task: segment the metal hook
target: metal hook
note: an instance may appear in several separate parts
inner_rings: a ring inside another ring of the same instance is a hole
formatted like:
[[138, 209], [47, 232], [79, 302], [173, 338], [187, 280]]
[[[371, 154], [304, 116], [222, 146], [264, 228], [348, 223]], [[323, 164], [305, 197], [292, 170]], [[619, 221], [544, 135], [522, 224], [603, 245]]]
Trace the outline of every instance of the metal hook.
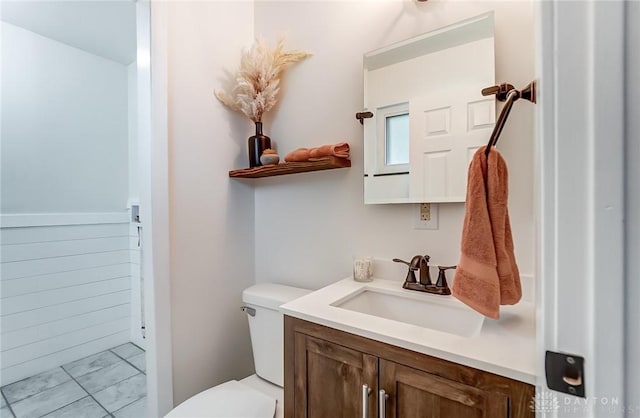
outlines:
[[375, 115], [371, 112], [367, 112], [369, 111], [365, 112], [360, 112], [356, 113], [355, 117], [359, 120], [361, 125], [363, 125], [363, 119], [366, 119], [371, 118]]

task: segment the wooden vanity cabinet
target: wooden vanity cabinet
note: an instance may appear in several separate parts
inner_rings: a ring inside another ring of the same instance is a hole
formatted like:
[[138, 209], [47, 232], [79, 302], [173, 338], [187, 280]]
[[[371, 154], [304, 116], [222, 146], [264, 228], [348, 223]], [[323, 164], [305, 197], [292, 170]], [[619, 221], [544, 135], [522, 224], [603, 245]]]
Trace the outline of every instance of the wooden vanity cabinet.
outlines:
[[386, 417], [391, 418], [410, 417], [467, 418], [480, 418], [509, 417], [507, 396], [460, 383], [380, 358], [380, 387], [384, 388], [389, 397], [386, 401]]
[[362, 388], [365, 384], [373, 390], [368, 399], [369, 412], [375, 408], [375, 397], [373, 393], [377, 391], [378, 359], [370, 355], [336, 344], [299, 333], [295, 333], [295, 358], [300, 360], [295, 362], [294, 393], [296, 409], [294, 413], [286, 416], [299, 418], [326, 417], [345, 418], [362, 417]]
[[386, 418], [530, 418], [535, 416], [529, 407], [534, 395], [534, 387], [524, 383], [394, 346], [295, 318], [285, 316], [285, 418], [363, 418], [363, 384], [372, 390], [367, 398], [368, 418], [382, 417], [379, 410], [380, 390], [384, 390], [388, 396], [384, 404]]

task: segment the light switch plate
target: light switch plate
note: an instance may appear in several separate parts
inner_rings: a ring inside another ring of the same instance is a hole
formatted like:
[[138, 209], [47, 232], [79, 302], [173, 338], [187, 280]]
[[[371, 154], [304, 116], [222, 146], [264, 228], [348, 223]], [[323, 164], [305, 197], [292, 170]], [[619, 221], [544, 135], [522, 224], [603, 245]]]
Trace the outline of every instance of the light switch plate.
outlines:
[[426, 204], [429, 208], [429, 216], [425, 216], [425, 211], [423, 208], [424, 203], [415, 204], [414, 221], [414, 229], [438, 230], [438, 204]]

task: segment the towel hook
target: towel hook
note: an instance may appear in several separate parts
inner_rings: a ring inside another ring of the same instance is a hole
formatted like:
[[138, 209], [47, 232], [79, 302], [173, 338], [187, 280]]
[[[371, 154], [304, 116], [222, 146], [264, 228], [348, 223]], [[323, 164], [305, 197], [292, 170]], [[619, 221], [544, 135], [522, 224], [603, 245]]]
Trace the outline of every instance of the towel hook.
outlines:
[[355, 117], [359, 120], [361, 125], [363, 125], [363, 119], [366, 119], [371, 118], [375, 115], [371, 112], [368, 111], [364, 112], [360, 112], [356, 113]]
[[513, 85], [506, 83], [482, 89], [482, 96], [495, 95], [497, 100], [506, 102], [497, 120], [485, 150], [485, 156], [489, 155], [491, 147], [495, 146], [503, 129], [514, 102], [521, 98], [529, 101], [535, 104], [537, 99], [536, 84], [535, 80], [527, 85], [522, 91], [515, 89]]

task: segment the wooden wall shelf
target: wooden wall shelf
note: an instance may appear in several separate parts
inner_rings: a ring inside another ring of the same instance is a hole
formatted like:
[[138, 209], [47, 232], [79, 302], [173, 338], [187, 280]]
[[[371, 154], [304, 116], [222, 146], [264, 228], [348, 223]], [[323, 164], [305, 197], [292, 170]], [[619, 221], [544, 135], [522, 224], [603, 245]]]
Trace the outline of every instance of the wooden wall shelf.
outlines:
[[229, 171], [229, 177], [240, 178], [257, 178], [268, 177], [315, 171], [351, 167], [351, 161], [347, 159], [335, 157], [329, 157], [318, 161], [298, 162], [287, 162], [275, 165], [269, 165], [242, 169], [238, 169]]

